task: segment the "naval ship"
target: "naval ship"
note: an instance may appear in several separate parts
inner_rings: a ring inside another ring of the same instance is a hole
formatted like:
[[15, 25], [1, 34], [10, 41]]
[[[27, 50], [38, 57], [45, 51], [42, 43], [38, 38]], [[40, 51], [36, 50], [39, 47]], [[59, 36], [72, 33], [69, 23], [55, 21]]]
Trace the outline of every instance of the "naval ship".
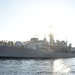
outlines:
[[13, 45], [9, 45], [3, 44], [5, 45], [0, 45], [0, 58], [18, 58], [33, 59], [44, 59], [59, 58], [66, 58], [75, 57], [75, 53], [71, 51], [71, 43], [68, 47], [67, 44], [67, 42], [63, 41], [56, 40], [58, 41], [56, 42], [54, 42], [54, 39], [53, 34], [50, 34], [50, 42], [47, 41], [45, 37], [43, 40], [38, 40], [38, 38], [31, 38], [31, 40], [27, 42], [24, 43], [24, 44], [20, 42], [17, 42]]

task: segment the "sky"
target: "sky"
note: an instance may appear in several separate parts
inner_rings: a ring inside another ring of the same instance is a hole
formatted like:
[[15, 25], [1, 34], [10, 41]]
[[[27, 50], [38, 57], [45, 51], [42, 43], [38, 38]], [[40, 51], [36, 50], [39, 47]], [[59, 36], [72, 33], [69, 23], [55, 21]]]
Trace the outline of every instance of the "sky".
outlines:
[[43, 39], [46, 35], [46, 37], [49, 42], [49, 34], [52, 32], [54, 35], [54, 39], [57, 40], [61, 40], [59, 41], [64, 40], [69, 42], [67, 43], [72, 43], [72, 46], [75, 46], [75, 36], [74, 32], [75, 28], [75, 0], [0, 0], [0, 40], [4, 40], [19, 41], [26, 41], [31, 39], [29, 38], [38, 37], [39, 39]]

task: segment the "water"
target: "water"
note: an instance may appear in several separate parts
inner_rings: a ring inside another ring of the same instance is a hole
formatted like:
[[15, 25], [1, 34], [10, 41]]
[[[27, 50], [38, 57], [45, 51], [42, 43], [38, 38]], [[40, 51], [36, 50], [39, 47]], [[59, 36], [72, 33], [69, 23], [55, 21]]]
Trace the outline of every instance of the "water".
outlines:
[[20, 59], [21, 60], [14, 59], [8, 60], [10, 59], [0, 59], [0, 75], [75, 75], [75, 58], [68, 58], [66, 59], [58, 59], [52, 60], [54, 59], [42, 60], [32, 60], [28, 59], [30, 60]]

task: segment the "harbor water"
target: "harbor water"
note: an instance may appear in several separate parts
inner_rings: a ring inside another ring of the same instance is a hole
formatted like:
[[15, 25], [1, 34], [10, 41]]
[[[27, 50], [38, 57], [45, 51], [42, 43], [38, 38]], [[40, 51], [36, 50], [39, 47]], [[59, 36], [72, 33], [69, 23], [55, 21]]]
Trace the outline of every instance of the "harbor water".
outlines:
[[39, 59], [33, 60], [35, 59], [0, 59], [0, 75], [75, 75], [75, 58], [67, 58], [63, 59], [51, 59], [43, 60]]

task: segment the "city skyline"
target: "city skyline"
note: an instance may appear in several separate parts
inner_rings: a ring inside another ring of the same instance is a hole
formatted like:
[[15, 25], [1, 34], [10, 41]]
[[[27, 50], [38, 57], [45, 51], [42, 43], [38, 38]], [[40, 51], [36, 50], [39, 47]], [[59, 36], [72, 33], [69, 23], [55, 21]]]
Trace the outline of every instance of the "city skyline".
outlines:
[[[30, 38], [35, 37], [39, 37], [37, 38], [43, 39], [46, 34], [47, 40], [49, 40], [49, 35], [51, 31], [54, 35], [54, 39], [57, 40], [57, 39], [62, 40], [66, 40], [66, 37], [69, 43], [72, 43], [73, 46], [75, 46], [74, 34], [75, 16], [75, 1], [73, 0], [65, 0], [67, 1], [63, 0], [31, 0], [33, 1], [29, 0], [0, 0], [0, 33], [1, 37], [0, 35], [0, 40], [10, 40], [14, 41], [19, 40], [23, 41], [30, 40]], [[50, 28], [51, 25], [52, 25], [54, 26]]]

